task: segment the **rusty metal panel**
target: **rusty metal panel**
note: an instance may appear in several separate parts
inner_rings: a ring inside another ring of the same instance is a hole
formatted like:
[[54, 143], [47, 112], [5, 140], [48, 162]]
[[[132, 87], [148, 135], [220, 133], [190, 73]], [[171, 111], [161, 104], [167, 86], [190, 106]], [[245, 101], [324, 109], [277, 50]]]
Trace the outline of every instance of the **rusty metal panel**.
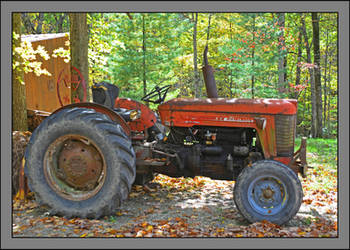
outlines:
[[39, 45], [43, 46], [50, 56], [50, 60], [45, 60], [38, 56], [37, 60], [42, 62], [42, 67], [48, 70], [51, 74], [51, 76], [42, 75], [37, 77], [32, 71], [24, 75], [24, 80], [26, 87], [26, 95], [27, 109], [51, 112], [62, 106], [58, 98], [60, 98], [63, 105], [71, 104], [70, 77], [71, 79], [70, 63], [65, 63], [62, 58], [56, 58], [52, 57], [53, 50], [63, 47], [65, 49], [69, 49], [64, 43], [70, 39], [64, 34], [51, 34], [53, 35], [43, 34], [44, 35], [25, 36], [21, 38], [31, 41], [33, 49], [36, 49]]

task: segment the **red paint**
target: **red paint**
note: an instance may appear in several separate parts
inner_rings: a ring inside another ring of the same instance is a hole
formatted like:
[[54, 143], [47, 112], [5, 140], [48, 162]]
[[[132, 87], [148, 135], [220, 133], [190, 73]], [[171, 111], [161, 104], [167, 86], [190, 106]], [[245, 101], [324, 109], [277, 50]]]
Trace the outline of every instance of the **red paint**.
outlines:
[[[86, 102], [87, 98], [87, 93], [86, 82], [83, 76], [79, 70], [76, 67], [72, 66], [72, 71], [71, 73], [72, 75], [70, 80], [68, 76], [65, 72], [64, 73], [65, 69], [62, 69], [59, 74], [56, 85], [57, 92], [57, 96], [60, 104], [62, 106], [64, 105], [61, 98], [60, 93], [60, 85], [62, 85], [61, 81], [67, 89], [71, 87], [74, 91], [78, 88], [81, 83], [83, 88], [84, 93], [83, 100], [80, 100], [76, 94], [73, 98], [73, 102], [76, 103], [82, 102]], [[63, 99], [66, 104], [67, 102], [68, 96], [63, 96]], [[73, 75], [74, 73], [78, 75]], [[71, 79], [74, 78], [74, 80]]]
[[130, 127], [132, 131], [136, 131], [139, 132], [144, 131], [155, 124], [156, 120], [156, 117], [154, 112], [145, 105], [129, 98], [116, 98], [114, 108], [123, 108], [131, 110], [140, 110], [141, 114], [140, 118], [134, 121], [128, 122], [128, 124]]
[[[190, 127], [194, 125], [213, 126], [219, 126], [238, 127], [236, 122], [221, 122], [224, 121], [236, 120], [245, 115], [252, 118], [259, 114], [270, 115], [278, 114], [293, 115], [297, 113], [297, 101], [290, 99], [234, 99], [216, 98], [198, 99], [176, 98], [159, 105], [158, 109], [160, 113], [161, 119], [163, 124], [169, 123], [173, 126]], [[244, 124], [243, 122], [239, 122], [238, 124]]]
[[286, 165], [290, 165], [289, 164], [291, 161], [292, 157], [274, 157], [273, 159], [282, 163]]
[[[65, 106], [64, 105], [61, 99], [60, 92], [60, 87], [59, 87], [62, 81], [63, 81], [64, 85], [66, 88], [70, 88], [70, 81], [68, 75], [65, 71], [65, 69], [62, 69], [59, 74], [56, 85], [57, 95], [59, 102], [61, 106]], [[63, 99], [66, 104], [69, 103], [70, 103], [70, 98], [67, 96], [63, 96]]]

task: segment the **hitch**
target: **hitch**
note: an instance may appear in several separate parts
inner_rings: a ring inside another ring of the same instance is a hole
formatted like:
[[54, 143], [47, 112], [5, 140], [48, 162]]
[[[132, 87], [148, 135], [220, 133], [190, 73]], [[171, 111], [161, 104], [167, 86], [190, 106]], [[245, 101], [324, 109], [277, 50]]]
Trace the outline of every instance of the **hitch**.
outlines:
[[290, 164], [290, 165], [295, 171], [300, 173], [303, 178], [306, 178], [307, 173], [307, 169], [310, 167], [307, 165], [306, 156], [306, 148], [307, 146], [306, 137], [302, 137], [300, 148], [294, 153], [293, 158]]

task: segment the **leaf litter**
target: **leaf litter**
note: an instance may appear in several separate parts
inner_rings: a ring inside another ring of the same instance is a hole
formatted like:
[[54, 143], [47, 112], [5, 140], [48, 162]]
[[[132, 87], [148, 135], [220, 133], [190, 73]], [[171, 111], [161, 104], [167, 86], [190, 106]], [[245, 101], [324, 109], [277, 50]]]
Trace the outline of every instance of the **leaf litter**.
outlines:
[[138, 237], [165, 237], [169, 238], [196, 237], [252, 237], [256, 238], [263, 237], [337, 237], [338, 233], [337, 222], [337, 186], [335, 181], [331, 187], [326, 190], [322, 189], [315, 190], [312, 186], [315, 180], [321, 178], [319, 171], [311, 172], [307, 178], [302, 180], [304, 198], [300, 210], [292, 220], [281, 226], [265, 221], [258, 222], [251, 224], [242, 217], [235, 206], [233, 199], [233, 181], [221, 181], [199, 176], [192, 178], [173, 178], [160, 174], [147, 186], [134, 185], [128, 198], [115, 214], [98, 219], [93, 220], [77, 218], [69, 219], [62, 217], [49, 215], [45, 207], [39, 206], [35, 201], [34, 197], [24, 203], [14, 200], [13, 205], [13, 220], [12, 231], [13, 237], [79, 237], [83, 238], [92, 237], [125, 237], [129, 238]]

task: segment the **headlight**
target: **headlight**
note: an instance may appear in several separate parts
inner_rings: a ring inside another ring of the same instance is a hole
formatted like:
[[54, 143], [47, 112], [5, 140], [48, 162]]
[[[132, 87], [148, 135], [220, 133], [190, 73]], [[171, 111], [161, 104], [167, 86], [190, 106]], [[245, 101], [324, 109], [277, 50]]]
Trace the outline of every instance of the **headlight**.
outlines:
[[139, 119], [141, 115], [141, 111], [139, 110], [134, 110], [132, 111], [131, 111], [129, 116], [131, 121], [133, 121]]

